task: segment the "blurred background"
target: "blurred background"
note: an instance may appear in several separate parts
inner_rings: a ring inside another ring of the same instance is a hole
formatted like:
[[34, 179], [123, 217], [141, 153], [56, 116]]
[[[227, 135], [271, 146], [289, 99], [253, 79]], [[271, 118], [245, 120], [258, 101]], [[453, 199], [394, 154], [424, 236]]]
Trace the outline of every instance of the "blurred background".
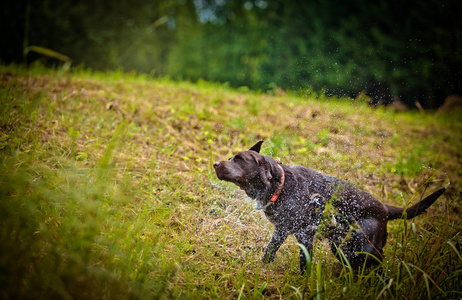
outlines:
[[242, 86], [266, 92], [289, 90], [293, 92], [321, 91], [329, 95], [357, 97], [366, 94], [375, 102], [388, 104], [399, 99], [410, 107], [415, 107], [414, 102], [419, 101], [424, 108], [438, 108], [450, 94], [462, 94], [462, 17], [462, 1], [421, 0], [335, 1], [231, 0], [159, 0], [155, 1], [137, 0], [124, 1], [102, 0], [12, 0], [1, 3], [0, 20], [2, 27], [0, 57], [2, 63], [29, 63], [39, 60], [46, 64], [59, 66], [66, 63], [96, 70], [109, 70], [118, 69], [194, 81], [200, 79], [223, 82], [236, 87]]

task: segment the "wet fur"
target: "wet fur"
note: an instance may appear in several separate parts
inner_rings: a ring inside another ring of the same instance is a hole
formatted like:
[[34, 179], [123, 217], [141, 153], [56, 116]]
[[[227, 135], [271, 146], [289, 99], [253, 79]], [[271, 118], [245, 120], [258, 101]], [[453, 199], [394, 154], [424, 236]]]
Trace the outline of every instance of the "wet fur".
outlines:
[[[282, 173], [276, 161], [270, 157], [259, 154], [262, 142], [259, 142], [248, 151], [241, 151], [227, 161], [216, 162], [213, 166], [219, 179], [232, 182], [245, 191], [248, 196], [257, 202], [257, 207], [264, 208], [265, 215], [275, 227], [274, 233], [262, 259], [266, 263], [274, 260], [275, 254], [289, 234], [293, 234], [301, 245], [311, 252], [314, 237], [316, 233], [328, 239], [331, 250], [340, 261], [347, 259], [351, 266], [355, 268], [365, 265], [374, 265], [383, 260], [383, 251], [387, 238], [387, 224], [388, 220], [401, 218], [405, 216], [410, 219], [424, 212], [446, 189], [442, 188], [413, 206], [405, 209], [383, 204], [369, 193], [341, 179], [324, 175], [302, 166], [291, 166], [281, 165], [285, 174], [285, 184], [279, 197], [274, 203], [269, 201], [280, 182]], [[303, 274], [306, 266], [306, 258], [304, 252], [300, 249], [300, 267]]]

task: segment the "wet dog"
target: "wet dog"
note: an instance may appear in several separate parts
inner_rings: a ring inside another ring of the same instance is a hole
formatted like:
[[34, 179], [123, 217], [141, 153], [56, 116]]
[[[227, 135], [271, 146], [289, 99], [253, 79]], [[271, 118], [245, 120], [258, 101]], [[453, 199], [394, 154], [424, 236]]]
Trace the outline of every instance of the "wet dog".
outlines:
[[[266, 216], [275, 227], [274, 233], [262, 259], [265, 263], [273, 261], [277, 251], [289, 234], [293, 234], [301, 245], [310, 253], [312, 249], [313, 240], [317, 232], [323, 237], [328, 239], [331, 250], [338, 259], [354, 268], [379, 264], [383, 259], [383, 251], [387, 238], [387, 222], [394, 219], [405, 218], [410, 219], [422, 213], [444, 193], [445, 188], [440, 189], [416, 204], [406, 209], [383, 204], [369, 193], [343, 180], [321, 174], [305, 167], [283, 165], [270, 157], [259, 154], [263, 141], [260, 141], [247, 151], [239, 152], [228, 160], [213, 163], [218, 179], [234, 183], [246, 192], [248, 196], [257, 202], [257, 208], [263, 209]], [[300, 264], [301, 272], [305, 272], [306, 260], [305, 252], [301, 246], [300, 255]]]

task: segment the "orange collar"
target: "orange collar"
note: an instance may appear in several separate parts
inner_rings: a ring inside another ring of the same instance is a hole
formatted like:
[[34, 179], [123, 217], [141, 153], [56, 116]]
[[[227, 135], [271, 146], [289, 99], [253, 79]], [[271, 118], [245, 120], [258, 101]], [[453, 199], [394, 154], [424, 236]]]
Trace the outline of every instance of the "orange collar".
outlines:
[[284, 185], [285, 179], [285, 174], [283, 169], [280, 164], [280, 162], [278, 162], [278, 166], [280, 169], [282, 173], [281, 177], [281, 181], [278, 188], [273, 195], [270, 200], [271, 202], [275, 202], [279, 196], [282, 191]]

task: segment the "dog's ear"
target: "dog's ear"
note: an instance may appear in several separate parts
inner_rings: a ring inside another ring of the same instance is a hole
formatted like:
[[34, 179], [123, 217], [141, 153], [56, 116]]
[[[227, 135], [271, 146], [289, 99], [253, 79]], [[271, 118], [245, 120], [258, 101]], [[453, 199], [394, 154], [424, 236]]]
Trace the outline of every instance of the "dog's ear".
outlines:
[[253, 151], [254, 151], [258, 153], [260, 153], [262, 143], [264, 142], [262, 141], [260, 141], [258, 142], [248, 150]]
[[258, 160], [258, 165], [259, 169], [260, 177], [265, 186], [270, 187], [271, 185], [270, 181], [272, 178], [271, 172], [271, 168], [268, 162], [262, 157], [259, 159]]

